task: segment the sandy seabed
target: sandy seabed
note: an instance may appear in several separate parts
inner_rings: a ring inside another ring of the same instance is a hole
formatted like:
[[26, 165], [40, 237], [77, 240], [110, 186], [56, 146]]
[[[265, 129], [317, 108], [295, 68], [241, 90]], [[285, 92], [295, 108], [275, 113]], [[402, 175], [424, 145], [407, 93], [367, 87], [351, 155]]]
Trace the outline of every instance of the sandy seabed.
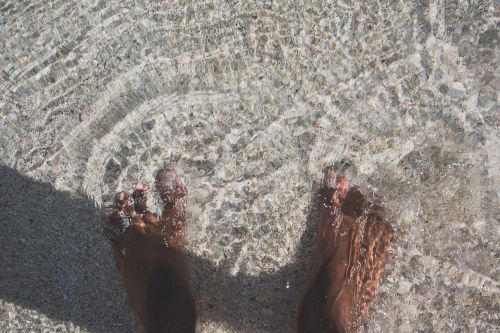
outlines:
[[[125, 294], [102, 231], [103, 219], [98, 207], [116, 190], [130, 190], [139, 180], [152, 181], [155, 171], [166, 163], [174, 165], [188, 181], [190, 221], [188, 250], [201, 332], [293, 332], [298, 302], [314, 248], [314, 230], [317, 219], [316, 195], [323, 166], [339, 162], [353, 183], [369, 186], [385, 197], [387, 213], [396, 231], [390, 262], [368, 323], [368, 332], [500, 332], [499, 260], [500, 248], [500, 142], [498, 1], [320, 1], [316, 2], [130, 1], [0, 1], [0, 208], [2, 212], [0, 239], [0, 332], [133, 332], [137, 329], [126, 303]], [[148, 205], [159, 209], [153, 194]]]

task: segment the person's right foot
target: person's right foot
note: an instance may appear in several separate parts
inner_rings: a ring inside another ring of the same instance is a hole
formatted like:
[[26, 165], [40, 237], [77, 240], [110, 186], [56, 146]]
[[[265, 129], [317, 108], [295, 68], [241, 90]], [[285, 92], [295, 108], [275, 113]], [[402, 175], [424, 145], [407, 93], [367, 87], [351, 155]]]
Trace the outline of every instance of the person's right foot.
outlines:
[[160, 217], [149, 211], [146, 205], [146, 185], [141, 181], [130, 198], [125, 192], [116, 193], [114, 206], [106, 208], [107, 226], [107, 233], [111, 242], [117, 267], [123, 278], [127, 293], [128, 302], [144, 331], [150, 333], [184, 333], [195, 332], [196, 321], [194, 304], [190, 292], [186, 255], [182, 252], [186, 222], [186, 212], [185, 208], [187, 189], [173, 168], [168, 168], [158, 172], [154, 186], [165, 206]]
[[324, 169], [324, 177], [320, 194], [321, 205], [318, 232], [320, 250], [315, 267], [311, 271], [306, 291], [299, 310], [298, 333], [343, 332], [358, 332], [362, 326], [367, 310], [377, 291], [381, 276], [388, 257], [390, 244], [394, 233], [392, 227], [384, 221], [382, 205], [376, 200], [373, 193], [364, 193], [357, 187], [349, 188], [347, 177], [335, 174], [333, 168], [329, 167]]

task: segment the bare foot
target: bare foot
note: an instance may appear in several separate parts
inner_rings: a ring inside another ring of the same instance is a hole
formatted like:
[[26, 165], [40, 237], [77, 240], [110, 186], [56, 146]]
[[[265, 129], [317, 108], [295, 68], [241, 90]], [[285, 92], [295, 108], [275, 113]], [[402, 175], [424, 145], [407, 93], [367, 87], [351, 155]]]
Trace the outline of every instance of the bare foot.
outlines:
[[370, 303], [375, 296], [389, 252], [389, 248], [394, 233], [392, 227], [383, 220], [383, 208], [372, 192], [364, 193], [357, 187], [350, 188], [346, 177], [337, 174], [329, 167], [324, 169], [324, 177], [320, 194], [321, 206], [318, 230], [319, 244], [319, 253], [315, 267], [312, 269], [304, 297], [299, 311], [298, 324], [298, 332], [318, 333], [323, 332], [359, 332]]
[[190, 291], [186, 258], [182, 251], [186, 220], [185, 204], [187, 192], [186, 188], [174, 169], [168, 168], [159, 172], [156, 178], [155, 186], [164, 204], [164, 208], [160, 217], [148, 210], [146, 203], [147, 186], [141, 181], [130, 197], [124, 192], [117, 193], [115, 197], [115, 206], [106, 208], [107, 226], [107, 233], [111, 242], [117, 267], [122, 276], [127, 292], [129, 304], [145, 332], [195, 332], [195, 310]]

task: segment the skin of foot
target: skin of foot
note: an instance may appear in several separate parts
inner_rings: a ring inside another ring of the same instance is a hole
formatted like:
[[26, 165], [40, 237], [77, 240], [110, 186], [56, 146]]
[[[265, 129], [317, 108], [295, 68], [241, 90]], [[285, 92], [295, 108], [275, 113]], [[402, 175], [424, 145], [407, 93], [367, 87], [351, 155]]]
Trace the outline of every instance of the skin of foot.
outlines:
[[384, 268], [389, 255], [389, 247], [394, 235], [393, 228], [384, 221], [383, 208], [378, 198], [369, 190], [362, 191], [359, 187], [350, 187], [347, 177], [335, 173], [332, 167], [326, 167], [324, 171], [324, 178], [319, 192], [320, 202], [320, 219], [318, 227], [318, 244], [319, 250], [308, 280], [299, 310], [297, 327], [299, 333], [342, 332], [358, 332], [362, 329], [368, 308], [376, 294]]
[[126, 192], [116, 193], [114, 206], [105, 208], [107, 223], [106, 233], [111, 242], [115, 261], [126, 288], [128, 303], [139, 323], [143, 332], [152, 332], [186, 333], [195, 332], [196, 317], [194, 304], [190, 290], [187, 261], [183, 251], [186, 222], [186, 201], [187, 189], [174, 168], [166, 168], [158, 172], [155, 182], [155, 187], [164, 205], [161, 217], [149, 211], [146, 204], [146, 193], [148, 189], [145, 183], [140, 182], [130, 197]]

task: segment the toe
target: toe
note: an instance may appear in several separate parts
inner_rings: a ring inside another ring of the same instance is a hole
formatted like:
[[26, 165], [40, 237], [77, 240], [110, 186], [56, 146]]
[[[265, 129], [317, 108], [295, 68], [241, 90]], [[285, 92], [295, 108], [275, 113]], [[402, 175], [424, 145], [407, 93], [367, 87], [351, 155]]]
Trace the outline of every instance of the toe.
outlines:
[[143, 234], [147, 233], [146, 232], [146, 224], [142, 216], [138, 214], [131, 218], [131, 223], [135, 229], [136, 230]]
[[145, 212], [147, 209], [147, 199], [146, 192], [147, 188], [146, 184], [142, 181], [140, 181], [137, 185], [132, 195], [132, 196], [134, 200], [134, 209], [137, 213], [141, 214]]
[[337, 174], [333, 168], [334, 167], [327, 167], [323, 170], [324, 174], [321, 191], [323, 199], [326, 206], [331, 206], [340, 207], [342, 203], [348, 192], [349, 186], [349, 182], [346, 176]]
[[331, 189], [335, 190], [336, 188], [335, 179], [336, 181], [336, 173], [333, 168], [334, 167], [328, 166], [330, 167], [325, 167], [323, 171], [323, 179], [322, 188], [325, 189]]
[[186, 225], [186, 211], [185, 207], [186, 203], [187, 188], [174, 168], [166, 168], [159, 171], [156, 178], [155, 185], [160, 197], [164, 203], [164, 207], [160, 219], [160, 224], [162, 229], [162, 233], [168, 237], [169, 241], [169, 246], [176, 248], [182, 247], [184, 240], [184, 233]]
[[104, 228], [104, 232], [108, 239], [115, 245], [121, 242], [121, 241], [129, 229], [129, 226], [134, 225], [133, 221], [136, 217], [140, 218], [140, 215], [134, 214], [130, 215], [132, 210], [130, 206], [126, 201], [126, 194], [121, 193], [117, 193], [116, 197], [116, 201], [114, 206], [108, 206], [103, 208], [103, 212], [105, 216], [107, 222]]
[[175, 170], [174, 168], [166, 168], [159, 171], [156, 178], [155, 185], [160, 197], [165, 204], [174, 204], [176, 200], [183, 197], [187, 195], [187, 191], [186, 187]]
[[155, 226], [159, 225], [159, 220], [157, 214], [153, 213], [149, 211], [146, 211], [143, 215], [143, 219], [145, 223], [149, 226]]
[[127, 193], [123, 191], [119, 192], [115, 195], [115, 202], [117, 206], [125, 215], [130, 217], [131, 216], [135, 213], [132, 204], [131, 204]]
[[105, 233], [108, 238], [112, 240], [116, 238], [120, 233], [122, 228], [122, 218], [114, 207], [104, 207], [103, 212], [106, 218], [107, 224], [105, 227]]

